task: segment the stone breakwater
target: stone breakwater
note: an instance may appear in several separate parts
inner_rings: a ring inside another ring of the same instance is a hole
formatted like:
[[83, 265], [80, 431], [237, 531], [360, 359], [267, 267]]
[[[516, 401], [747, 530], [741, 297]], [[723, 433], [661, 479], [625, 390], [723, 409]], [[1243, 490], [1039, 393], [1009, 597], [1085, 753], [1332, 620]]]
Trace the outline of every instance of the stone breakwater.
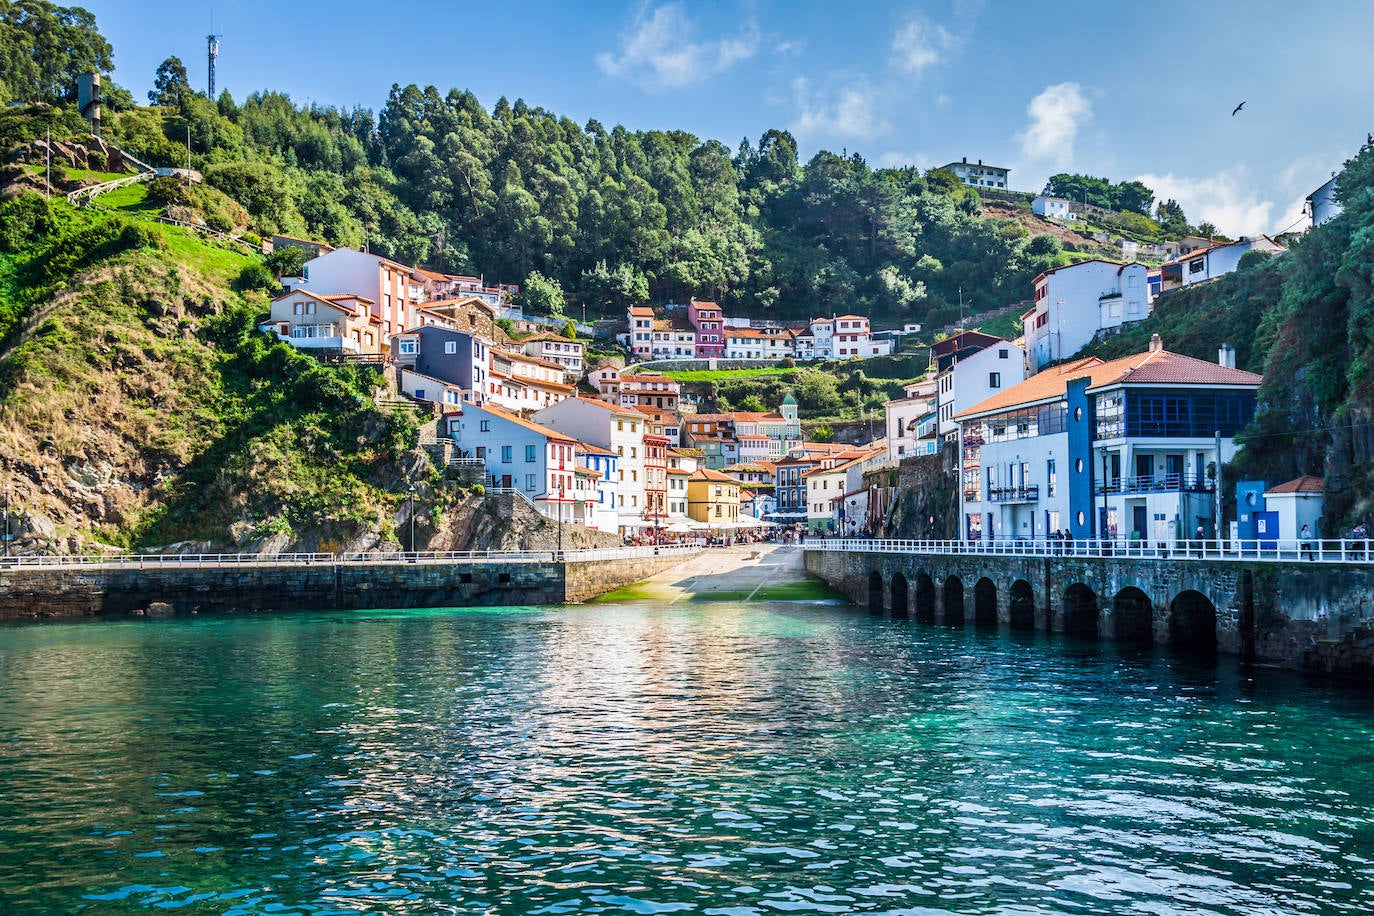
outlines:
[[900, 553], [813, 550], [806, 553], [806, 570], [870, 609], [944, 625], [995, 626], [1068, 633], [1136, 643], [1168, 645], [1181, 650], [1232, 653], [1251, 661], [1374, 682], [1374, 563], [1342, 566], [1280, 561], [1206, 562], [1161, 559], [923, 555]]
[[441, 562], [302, 563], [174, 567], [0, 568], [0, 618], [54, 618], [150, 613], [155, 615], [177, 613], [530, 605], [577, 603], [655, 575], [691, 558], [691, 553], [676, 553], [628, 558], [560, 561], [492, 560]]

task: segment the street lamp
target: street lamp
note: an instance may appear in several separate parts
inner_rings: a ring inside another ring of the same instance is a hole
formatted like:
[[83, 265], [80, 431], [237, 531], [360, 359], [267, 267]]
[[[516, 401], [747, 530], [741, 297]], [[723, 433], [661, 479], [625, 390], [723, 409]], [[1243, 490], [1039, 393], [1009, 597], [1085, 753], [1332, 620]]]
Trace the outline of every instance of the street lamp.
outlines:
[[1106, 540], [1107, 534], [1108, 500], [1108, 453], [1105, 446], [1100, 449], [1103, 470], [1102, 481], [1103, 503], [1099, 526], [1098, 534], [1099, 540]]
[[409, 511], [409, 549], [411, 553], [415, 553], [415, 528], [414, 501], [416, 490], [413, 484], [408, 487]]

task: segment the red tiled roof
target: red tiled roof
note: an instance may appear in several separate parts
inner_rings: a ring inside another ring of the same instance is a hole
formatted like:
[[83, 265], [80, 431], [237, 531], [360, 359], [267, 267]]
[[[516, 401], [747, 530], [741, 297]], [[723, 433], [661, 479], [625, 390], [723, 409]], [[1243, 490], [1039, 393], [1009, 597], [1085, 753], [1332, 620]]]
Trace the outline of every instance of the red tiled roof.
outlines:
[[1278, 485], [1265, 491], [1264, 496], [1288, 494], [1307, 495], [1324, 495], [1324, 480], [1320, 477], [1305, 475]]
[[691, 474], [690, 479], [701, 480], [710, 480], [738, 485], [738, 481], [731, 477], [713, 469], [701, 468]]
[[957, 419], [1059, 398], [1064, 395], [1069, 380], [1084, 377], [1090, 377], [1088, 391], [1095, 391], [1118, 384], [1180, 384], [1258, 386], [1262, 381], [1261, 375], [1162, 350], [1124, 357], [1107, 362], [1091, 357], [1052, 367], [957, 414]]

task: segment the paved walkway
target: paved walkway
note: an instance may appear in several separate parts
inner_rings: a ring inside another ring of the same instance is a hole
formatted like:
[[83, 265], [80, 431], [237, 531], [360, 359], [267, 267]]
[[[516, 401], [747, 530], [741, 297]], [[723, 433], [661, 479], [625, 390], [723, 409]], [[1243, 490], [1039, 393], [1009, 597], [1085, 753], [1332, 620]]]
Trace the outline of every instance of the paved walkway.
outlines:
[[610, 600], [649, 599], [672, 602], [684, 599], [707, 600], [764, 600], [772, 598], [825, 597], [825, 587], [805, 572], [803, 551], [799, 547], [768, 544], [757, 544], [727, 548], [711, 548], [670, 570], [623, 591], [628, 594], [612, 593], [605, 597]]

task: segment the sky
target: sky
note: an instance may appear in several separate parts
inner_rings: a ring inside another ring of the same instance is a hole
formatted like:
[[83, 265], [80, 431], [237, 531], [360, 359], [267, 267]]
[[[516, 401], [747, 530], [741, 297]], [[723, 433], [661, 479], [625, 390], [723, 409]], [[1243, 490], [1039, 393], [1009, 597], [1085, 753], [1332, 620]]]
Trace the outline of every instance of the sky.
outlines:
[[719, 2], [537, 2], [463, 3], [416, 0], [298, 0], [288, 3], [253, 0], [81, 0], [114, 47], [116, 81], [145, 99], [158, 64], [171, 54], [183, 59], [194, 87], [206, 87], [206, 34], [222, 34], [216, 86], [238, 98], [263, 89], [285, 92], [298, 102], [381, 109], [392, 84], [470, 89], [489, 110], [504, 95], [585, 123], [589, 118], [638, 130], [678, 129], [734, 147], [775, 127], [795, 134], [803, 161], [820, 149], [860, 153], [872, 165], [935, 167], [964, 157], [1011, 169], [1011, 188], [1039, 192], [1051, 174], [1066, 171], [1147, 183], [1161, 199], [1177, 198], [1191, 222], [1209, 221], [1231, 236], [1303, 227], [1302, 202], [1374, 132], [1374, 2], [1363, 0], [1117, 3], [974, 0], [886, 3], [869, 0], [723, 0]]

